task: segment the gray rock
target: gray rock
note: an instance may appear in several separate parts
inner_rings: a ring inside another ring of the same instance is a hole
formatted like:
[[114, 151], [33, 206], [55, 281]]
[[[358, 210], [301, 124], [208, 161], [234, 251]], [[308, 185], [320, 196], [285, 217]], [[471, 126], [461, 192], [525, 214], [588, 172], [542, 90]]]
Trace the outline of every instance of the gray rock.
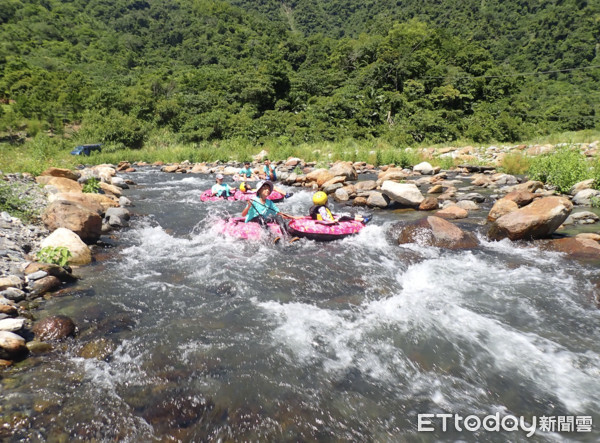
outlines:
[[5, 290], [0, 292], [0, 304], [2, 298], [9, 300], [16, 301], [16, 302], [21, 301], [25, 299], [25, 292], [17, 288], [9, 288]]
[[346, 202], [349, 200], [349, 196], [347, 192], [343, 189], [337, 189], [334, 194], [334, 199], [339, 202]]
[[325, 194], [330, 194], [343, 187], [343, 184], [341, 183], [334, 183], [323, 188], [323, 192], [327, 193]]
[[485, 201], [485, 197], [481, 194], [477, 193], [470, 193], [468, 194], [462, 195], [457, 197], [458, 202], [459, 201], [466, 200], [475, 201], [473, 202], [481, 203]]
[[47, 276], [49, 274], [46, 272], [41, 270], [30, 274], [27, 276], [30, 281], [33, 281], [38, 280]]
[[371, 207], [386, 208], [389, 204], [389, 197], [379, 192], [373, 191], [371, 191], [369, 196], [367, 200], [367, 205]]
[[591, 206], [593, 199], [598, 199], [600, 195], [600, 191], [593, 189], [585, 189], [580, 191], [573, 197], [572, 202], [576, 205]]
[[600, 219], [597, 215], [589, 211], [580, 211], [582, 212], [572, 213], [563, 223], [564, 225], [577, 224], [592, 224], [598, 222]]
[[391, 181], [383, 181], [382, 188], [383, 193], [393, 200], [403, 205], [413, 207], [417, 207], [425, 198], [415, 184], [398, 183]]
[[21, 330], [25, 322], [25, 318], [9, 318], [7, 319], [0, 320], [0, 331], [15, 332]]
[[432, 165], [427, 162], [423, 162], [418, 164], [413, 167], [413, 171], [418, 172], [424, 175], [433, 175], [434, 173], [434, 169]]
[[129, 210], [125, 208], [120, 207], [118, 208], [109, 208], [106, 210], [105, 217], [108, 218], [114, 216], [122, 218], [126, 220], [130, 220], [130, 214]]
[[121, 196], [119, 199], [119, 206], [121, 207], [125, 207], [132, 206], [132, 202], [127, 197]]

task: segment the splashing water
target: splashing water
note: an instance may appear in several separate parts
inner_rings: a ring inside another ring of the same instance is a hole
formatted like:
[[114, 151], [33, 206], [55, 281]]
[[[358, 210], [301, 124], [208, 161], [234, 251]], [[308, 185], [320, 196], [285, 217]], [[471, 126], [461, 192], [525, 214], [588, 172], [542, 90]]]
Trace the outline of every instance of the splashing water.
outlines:
[[[132, 228], [122, 232], [111, 259], [80, 270], [83, 278], [73, 296], [47, 301], [47, 312], [70, 315], [80, 327], [80, 336], [55, 352], [30, 359], [2, 379], [3, 420], [11, 423], [10, 437], [23, 440], [82, 439], [138, 441], [151, 440], [342, 440], [357, 441], [526, 439], [523, 433], [417, 433], [418, 413], [507, 414], [534, 416], [590, 416], [596, 423], [600, 418], [600, 349], [599, 314], [593, 303], [596, 270], [534, 248], [519, 248], [509, 242], [486, 242], [475, 251], [447, 251], [415, 245], [396, 246], [386, 238], [387, 226], [404, 215], [376, 211], [373, 221], [359, 235], [330, 243], [306, 241], [275, 247], [268, 238], [254, 243], [220, 237], [211, 226], [217, 219], [242, 212], [244, 202], [200, 203], [199, 194], [213, 183], [207, 177], [167, 175], [151, 170], [131, 175], [139, 184], [127, 194], [136, 205]], [[309, 211], [311, 192], [301, 190], [277, 206], [285, 212], [301, 215]], [[597, 439], [600, 434], [594, 428], [590, 434], [536, 433], [534, 440], [543, 441]]]

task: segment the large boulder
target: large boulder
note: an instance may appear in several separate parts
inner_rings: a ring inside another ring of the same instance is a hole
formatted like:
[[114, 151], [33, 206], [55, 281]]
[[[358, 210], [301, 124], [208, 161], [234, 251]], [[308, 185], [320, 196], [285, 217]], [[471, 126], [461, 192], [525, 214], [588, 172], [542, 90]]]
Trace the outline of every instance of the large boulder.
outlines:
[[98, 200], [89, 193], [63, 193], [51, 194], [47, 200], [51, 203], [60, 200], [73, 202], [85, 207], [91, 211], [95, 212], [99, 215], [103, 214], [105, 210]]
[[41, 173], [40, 176], [44, 176], [61, 177], [76, 181], [80, 178], [81, 174], [79, 171], [73, 171], [69, 169], [64, 169], [60, 168], [50, 167], [50, 168]]
[[306, 175], [306, 180], [309, 182], [316, 182], [319, 187], [328, 181], [335, 177], [329, 170], [322, 168], [321, 169], [317, 169], [311, 172]]
[[416, 185], [403, 183], [397, 183], [389, 180], [382, 183], [382, 192], [392, 200], [406, 206], [414, 207], [418, 207], [424, 199], [424, 197]]
[[503, 198], [496, 201], [490, 211], [487, 217], [487, 221], [494, 222], [499, 218], [507, 214], [518, 210], [519, 208], [518, 204], [512, 200]]
[[351, 162], [337, 162], [330, 168], [329, 172], [334, 176], [342, 176], [346, 178], [346, 180], [351, 180], [353, 181], [358, 179], [358, 175], [356, 170]]
[[50, 187], [54, 188], [54, 193], [70, 192], [82, 193], [82, 186], [77, 181], [62, 177], [44, 176], [36, 176], [36, 182], [41, 185], [46, 187]]
[[563, 197], [547, 197], [536, 200], [531, 204], [502, 216], [495, 221], [488, 232], [488, 237], [496, 240], [507, 238], [512, 240], [527, 239], [536, 239], [548, 237], [565, 221], [571, 212], [573, 207], [572, 203], [567, 199]]
[[449, 249], [467, 249], [477, 247], [478, 243], [476, 237], [471, 233], [462, 230], [453, 224], [441, 218], [434, 216], [429, 216], [419, 220], [410, 222], [399, 222], [391, 227], [390, 232], [393, 238], [397, 240], [398, 244], [415, 243], [425, 246], [431, 246]]
[[49, 205], [46, 209], [42, 217], [43, 222], [51, 232], [59, 228], [65, 228], [70, 230], [77, 234], [83, 241], [90, 243], [96, 242], [101, 235], [102, 219], [98, 213], [90, 210], [86, 207], [74, 202], [63, 200], [57, 200]]
[[567, 254], [569, 257], [582, 260], [600, 260], [600, 244], [595, 240], [588, 238], [576, 236], [578, 237], [571, 237], [559, 239], [554, 239], [547, 243], [546, 247], [551, 250], [561, 252]]
[[66, 247], [71, 253], [71, 257], [69, 260], [69, 265], [85, 265], [91, 263], [92, 259], [91, 252], [88, 246], [80, 239], [78, 235], [66, 228], [58, 228], [49, 236], [41, 242], [41, 248], [48, 247]]

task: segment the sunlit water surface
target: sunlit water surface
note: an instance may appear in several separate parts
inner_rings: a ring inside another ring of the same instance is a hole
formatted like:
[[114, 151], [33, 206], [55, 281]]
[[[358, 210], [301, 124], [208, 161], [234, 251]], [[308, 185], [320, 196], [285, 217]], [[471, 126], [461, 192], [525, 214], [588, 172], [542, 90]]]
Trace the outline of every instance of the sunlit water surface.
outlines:
[[[423, 215], [415, 213], [375, 212], [374, 220], [357, 236], [326, 244], [303, 240], [292, 245], [274, 246], [269, 239], [255, 243], [223, 237], [212, 230], [213, 220], [242, 211], [244, 202], [200, 203], [199, 194], [213, 184], [209, 175], [170, 175], [150, 169], [128, 176], [139, 184], [125, 193], [135, 204], [132, 227], [120, 233], [106, 260], [78, 271], [84, 277], [73, 294], [46, 302], [44, 314], [67, 314], [79, 325], [79, 336], [51, 353], [28, 359], [2, 378], [2, 416], [13, 425], [12, 439], [33, 441], [83, 439], [139, 441], [166, 440], [198, 441], [205, 440], [489, 441], [526, 440], [525, 432], [441, 431], [441, 422], [434, 421], [435, 432], [417, 432], [418, 414], [505, 415], [525, 416], [528, 423], [540, 416], [590, 416], [594, 423], [591, 433], [537, 432], [529, 441], [598, 440], [600, 419], [600, 314], [593, 303], [597, 270], [555, 254], [507, 243], [482, 241], [482, 247], [471, 251], [448, 251], [414, 245], [398, 247], [385, 235], [392, 222]], [[310, 192], [289, 188], [296, 194], [278, 205], [283, 211], [303, 215], [310, 205]], [[83, 347], [97, 342], [113, 351], [105, 359], [81, 358]]]

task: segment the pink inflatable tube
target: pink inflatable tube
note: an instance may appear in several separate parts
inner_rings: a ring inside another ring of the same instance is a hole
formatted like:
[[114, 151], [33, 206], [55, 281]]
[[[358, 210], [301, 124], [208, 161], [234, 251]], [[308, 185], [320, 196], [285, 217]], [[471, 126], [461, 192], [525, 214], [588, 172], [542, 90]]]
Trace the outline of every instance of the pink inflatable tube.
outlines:
[[[219, 220], [216, 225], [218, 232], [224, 235], [236, 238], [254, 240], [258, 240], [263, 236], [267, 234], [262, 226], [254, 222], [244, 223], [245, 217], [239, 217], [237, 218], [231, 218], [227, 220]], [[280, 227], [277, 223], [269, 223], [268, 228], [274, 236], [280, 236], [282, 235]]]
[[[225, 200], [225, 197], [220, 197], [214, 196], [213, 197], [212, 192], [210, 189], [206, 190], [201, 194], [200, 199], [202, 202], [213, 201]], [[236, 200], [235, 195], [234, 193], [234, 196], [227, 197], [226, 199], [230, 201], [232, 201]]]
[[[302, 217], [304, 218], [291, 220], [288, 226], [288, 231], [291, 236], [301, 237], [317, 241], [331, 241], [356, 234], [366, 226], [361, 222], [353, 220], [331, 223], [314, 220], [309, 217]], [[245, 223], [243, 217], [217, 221], [218, 232], [224, 235], [244, 239], [257, 240], [266, 234], [265, 229], [257, 223]], [[280, 227], [275, 223], [269, 223], [268, 227], [274, 236], [282, 236]]]
[[[256, 192], [247, 192], [245, 193], [239, 190], [238, 189], [234, 195], [236, 200], [242, 200], [246, 201], [251, 199], [256, 196]], [[274, 190], [268, 197], [267, 199], [272, 201], [277, 202], [281, 201], [285, 199], [285, 195], [280, 193]]]
[[293, 236], [302, 237], [318, 241], [330, 241], [356, 234], [365, 227], [364, 223], [355, 220], [343, 221], [332, 223], [322, 221], [314, 220], [309, 217], [299, 219], [290, 220], [288, 227], [289, 234]]

